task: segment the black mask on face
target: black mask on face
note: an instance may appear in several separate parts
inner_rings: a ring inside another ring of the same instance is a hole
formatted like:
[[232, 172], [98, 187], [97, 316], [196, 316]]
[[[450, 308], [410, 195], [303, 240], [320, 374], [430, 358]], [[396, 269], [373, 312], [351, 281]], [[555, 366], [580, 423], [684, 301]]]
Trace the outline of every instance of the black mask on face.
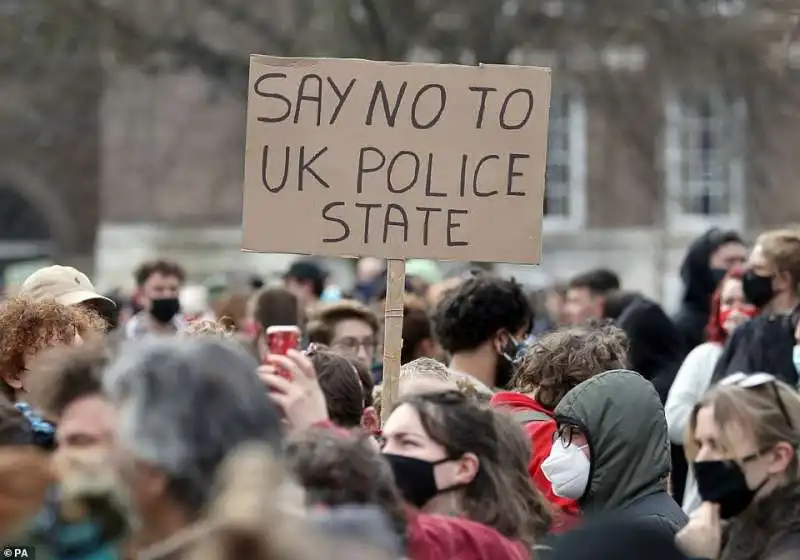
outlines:
[[157, 322], [165, 324], [170, 322], [177, 314], [180, 310], [180, 300], [176, 297], [174, 298], [151, 299], [149, 313]]
[[434, 467], [452, 460], [448, 457], [439, 461], [432, 462], [410, 457], [386, 453], [382, 455], [388, 462], [394, 475], [395, 482], [404, 500], [418, 509], [422, 508], [425, 504], [438, 494], [454, 490], [463, 486], [455, 485], [440, 491], [437, 487], [434, 472]]
[[728, 272], [728, 270], [724, 268], [710, 268], [710, 275], [713, 283], [715, 287], [718, 287], [720, 283], [724, 278]]
[[515, 359], [520, 350], [522, 345], [509, 335], [503, 350], [498, 356], [495, 375], [495, 387], [502, 389], [506, 389], [509, 385], [515, 373]]
[[745, 298], [748, 302], [759, 308], [763, 307], [771, 301], [775, 296], [773, 286], [773, 276], [763, 276], [757, 275], [753, 270], [747, 270], [742, 279], [742, 287]]
[[[711, 502], [720, 505], [720, 517], [725, 520], [736, 516], [743, 512], [752, 502], [756, 494], [766, 483], [767, 478], [755, 489], [749, 489], [744, 472], [738, 463], [731, 461], [704, 461], [692, 463], [700, 495], [703, 501]], [[756, 457], [752, 456], [743, 460], [746, 461]]]

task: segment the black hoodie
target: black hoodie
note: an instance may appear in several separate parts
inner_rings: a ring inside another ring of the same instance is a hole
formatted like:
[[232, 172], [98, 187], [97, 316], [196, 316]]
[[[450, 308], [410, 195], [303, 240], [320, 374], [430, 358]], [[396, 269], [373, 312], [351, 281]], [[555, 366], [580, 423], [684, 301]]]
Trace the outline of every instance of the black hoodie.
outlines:
[[688, 250], [680, 270], [680, 273], [685, 289], [680, 311], [674, 316], [674, 323], [684, 338], [687, 350], [691, 350], [704, 342], [704, 330], [709, 318], [711, 307], [711, 298], [721, 278], [709, 266], [710, 257], [719, 247], [727, 243], [735, 242], [744, 243], [739, 235], [735, 232], [712, 228], [693, 241]]

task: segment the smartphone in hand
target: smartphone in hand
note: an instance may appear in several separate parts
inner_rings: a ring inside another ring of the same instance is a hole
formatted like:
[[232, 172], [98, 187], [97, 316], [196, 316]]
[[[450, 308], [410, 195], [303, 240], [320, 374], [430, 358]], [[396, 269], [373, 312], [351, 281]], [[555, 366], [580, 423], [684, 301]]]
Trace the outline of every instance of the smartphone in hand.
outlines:
[[[300, 350], [301, 331], [298, 326], [292, 325], [290, 326], [272, 326], [267, 328], [265, 336], [269, 354], [286, 355], [289, 349]], [[276, 367], [276, 373], [287, 379], [291, 380], [291, 373], [280, 367]]]

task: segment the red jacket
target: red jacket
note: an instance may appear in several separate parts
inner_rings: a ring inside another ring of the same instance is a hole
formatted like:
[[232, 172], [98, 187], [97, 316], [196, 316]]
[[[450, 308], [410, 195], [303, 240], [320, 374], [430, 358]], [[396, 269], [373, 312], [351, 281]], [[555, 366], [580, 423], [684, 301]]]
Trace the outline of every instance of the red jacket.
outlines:
[[554, 528], [554, 532], [559, 532], [574, 524], [574, 520], [580, 515], [580, 510], [576, 501], [558, 496], [553, 492], [552, 485], [542, 471], [541, 466], [550, 453], [557, 427], [552, 411], [547, 410], [535, 400], [523, 394], [514, 392], [498, 392], [491, 399], [491, 407], [509, 409], [512, 413], [516, 411], [531, 411], [543, 413], [551, 419], [547, 421], [531, 421], [523, 425], [531, 440], [532, 454], [528, 470], [534, 485], [542, 492], [546, 499], [564, 515], [557, 519]]
[[418, 513], [409, 513], [408, 525], [407, 557], [411, 560], [530, 560], [533, 555], [523, 544], [510, 540], [488, 526], [462, 518]]

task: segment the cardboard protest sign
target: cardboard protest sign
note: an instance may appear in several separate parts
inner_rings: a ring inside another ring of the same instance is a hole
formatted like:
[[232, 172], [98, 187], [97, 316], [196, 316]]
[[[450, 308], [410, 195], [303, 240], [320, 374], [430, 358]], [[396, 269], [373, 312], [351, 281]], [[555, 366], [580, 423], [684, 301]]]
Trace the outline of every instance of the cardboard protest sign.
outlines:
[[250, 251], [300, 253], [330, 256], [375, 256], [392, 259], [411, 258], [537, 263], [540, 255], [550, 84], [550, 69], [507, 66], [468, 66], [378, 62], [340, 59], [293, 59], [253, 55], [250, 66], [244, 187], [243, 249]]

